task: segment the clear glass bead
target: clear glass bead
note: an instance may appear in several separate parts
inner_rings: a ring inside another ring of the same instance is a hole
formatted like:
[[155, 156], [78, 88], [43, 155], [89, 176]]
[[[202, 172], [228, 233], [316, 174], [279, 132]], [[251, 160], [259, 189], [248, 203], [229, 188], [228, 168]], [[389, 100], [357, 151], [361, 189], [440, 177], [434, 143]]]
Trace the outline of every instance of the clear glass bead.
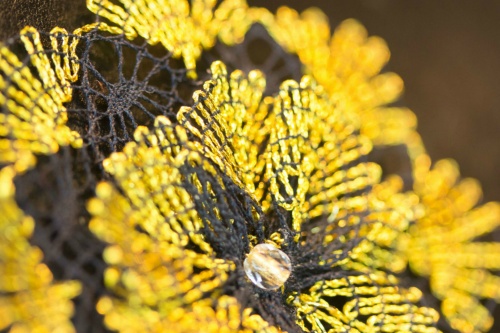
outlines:
[[244, 262], [244, 270], [248, 277], [254, 284], [263, 289], [270, 290], [274, 290], [282, 286], [290, 276], [291, 272], [291, 262], [289, 257], [282, 251], [270, 244], [259, 244], [251, 250]]

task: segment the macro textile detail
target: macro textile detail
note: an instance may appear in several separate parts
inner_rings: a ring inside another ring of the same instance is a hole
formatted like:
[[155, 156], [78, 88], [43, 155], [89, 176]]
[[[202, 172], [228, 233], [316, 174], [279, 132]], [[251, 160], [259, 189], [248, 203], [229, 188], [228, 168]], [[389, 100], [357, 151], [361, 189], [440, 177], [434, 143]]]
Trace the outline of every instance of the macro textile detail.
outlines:
[[[332, 32], [327, 18], [318, 8], [299, 12], [284, 6], [275, 13], [249, 5], [243, 0], [87, 0], [87, 9], [95, 15], [95, 21], [70, 32], [59, 26], [47, 33], [28, 26], [0, 46], [0, 332], [405, 332], [426, 333], [441, 332], [488, 333], [494, 323], [493, 310], [500, 297], [500, 244], [487, 238], [500, 224], [500, 204], [481, 202], [481, 187], [474, 179], [461, 179], [457, 164], [451, 160], [431, 161], [417, 131], [415, 115], [408, 108], [392, 106], [402, 93], [403, 83], [399, 75], [382, 71], [391, 54], [380, 37], [369, 37], [363, 26], [353, 19], [344, 21]], [[411, 165], [411, 175], [389, 174], [373, 159], [372, 150], [388, 146], [401, 146]], [[257, 266], [252, 279], [246, 274]]]

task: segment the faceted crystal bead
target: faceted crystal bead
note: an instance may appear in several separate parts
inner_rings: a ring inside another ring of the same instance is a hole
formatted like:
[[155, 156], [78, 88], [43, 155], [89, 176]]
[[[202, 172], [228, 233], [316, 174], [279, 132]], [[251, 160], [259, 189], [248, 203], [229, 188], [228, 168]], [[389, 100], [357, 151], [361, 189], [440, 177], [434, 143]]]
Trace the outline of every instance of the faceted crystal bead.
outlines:
[[284, 284], [291, 274], [291, 263], [289, 257], [282, 251], [270, 244], [259, 244], [251, 250], [244, 262], [244, 269], [248, 277], [254, 284], [263, 289], [272, 290], [279, 288]]

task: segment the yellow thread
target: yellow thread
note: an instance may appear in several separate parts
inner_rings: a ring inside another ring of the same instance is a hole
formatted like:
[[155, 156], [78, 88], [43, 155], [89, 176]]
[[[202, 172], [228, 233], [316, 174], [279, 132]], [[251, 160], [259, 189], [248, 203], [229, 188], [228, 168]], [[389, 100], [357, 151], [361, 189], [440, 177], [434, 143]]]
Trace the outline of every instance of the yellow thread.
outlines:
[[283, 6], [272, 20], [267, 14], [262, 21], [279, 44], [289, 51], [297, 54], [309, 73], [322, 85], [331, 97], [349, 105], [350, 112], [354, 112], [364, 119], [361, 125], [362, 133], [370, 137], [377, 144], [395, 144], [406, 143], [407, 137], [415, 128], [416, 123], [414, 115], [408, 109], [394, 108], [388, 108], [384, 106], [399, 97], [403, 87], [402, 80], [394, 73], [378, 74], [389, 59], [390, 53], [384, 41], [377, 37], [367, 37], [367, 32], [359, 23], [353, 20], [346, 20], [337, 27], [332, 37], [327, 17], [320, 11], [316, 9], [308, 9], [299, 15], [295, 10]]
[[30, 245], [29, 240], [34, 228], [34, 222], [32, 218], [24, 214], [17, 205], [14, 198], [15, 192], [13, 180], [16, 173], [13, 167], [4, 167], [0, 172], [0, 273], [0, 325], [0, 330], [9, 329], [13, 332], [50, 332], [54, 331], [67, 332], [76, 332], [70, 320], [73, 313], [73, 306], [71, 299], [80, 294], [80, 284], [74, 280], [62, 283], [54, 283], [52, 274], [47, 266], [42, 263], [42, 252], [37, 248]]
[[[299, 82], [285, 81], [275, 97], [261, 97], [265, 87], [265, 80], [259, 71], [250, 72], [247, 79], [239, 70], [229, 74], [222, 62], [214, 62], [211, 67], [212, 79], [204, 83], [204, 90], [194, 93], [195, 107], [183, 107], [178, 114], [178, 121], [200, 140], [194, 144], [196, 149], [208, 157], [237, 184], [245, 188], [262, 206], [265, 212], [270, 209], [273, 200], [292, 213], [292, 228], [299, 232], [301, 223], [305, 218], [314, 218], [332, 210], [337, 197], [365, 189], [379, 181], [380, 168], [372, 163], [354, 163], [371, 150], [371, 143], [364, 137], [355, 134], [356, 124], [351, 118], [343, 116], [343, 109], [336, 109], [323, 95], [323, 89], [307, 76]], [[351, 204], [361, 198], [350, 198]], [[346, 163], [354, 165], [345, 170]]]
[[[228, 277], [228, 273], [236, 268], [232, 262], [214, 258], [212, 250], [200, 234], [201, 222], [190, 196], [180, 184], [181, 178], [179, 167], [185, 163], [201, 162], [199, 155], [185, 148], [188, 144], [186, 134], [182, 127], [171, 125], [167, 118], [158, 116], [152, 131], [140, 126], [135, 133], [135, 141], [126, 145], [122, 153], [114, 153], [104, 163], [106, 170], [112, 174], [124, 192], [124, 197], [108, 183], [100, 183], [96, 190], [97, 197], [88, 202], [88, 208], [92, 216], [89, 227], [98, 237], [111, 244], [104, 252], [104, 258], [110, 266], [105, 273], [106, 286], [119, 294], [121, 298], [104, 297], [98, 303], [97, 310], [105, 316], [105, 322], [108, 327], [122, 331], [134, 331], [161, 332], [168, 328], [180, 332], [193, 332], [193, 324], [202, 325], [207, 332], [218, 332], [222, 329], [245, 332], [256, 330], [266, 332], [280, 332], [275, 328], [271, 327], [260, 317], [245, 310], [242, 318], [236, 298], [216, 295], [216, 291]], [[199, 246], [203, 254], [185, 248], [190, 240]], [[214, 307], [212, 299], [205, 296], [204, 292], [218, 297]], [[216, 172], [207, 164], [204, 168]], [[139, 226], [144, 232], [137, 231]]]
[[226, 44], [231, 45], [242, 41], [244, 35], [254, 20], [244, 0], [223, 0], [215, 10], [216, 0], [197, 0], [189, 2], [185, 0], [157, 0], [149, 1], [141, 0], [137, 1], [121, 0], [116, 4], [108, 0], [87, 0], [88, 9], [110, 21], [112, 25], [105, 24], [97, 26], [99, 29], [113, 33], [124, 33], [129, 40], [139, 36], [144, 38], [152, 45], [160, 43], [176, 57], [182, 57], [190, 75], [196, 78], [196, 61], [200, 56], [203, 49], [211, 48], [215, 44], [217, 36]]
[[[75, 54], [76, 38], [71, 41], [66, 31], [60, 28], [55, 28], [51, 39], [53, 50], [43, 50], [38, 32], [33, 27], [26, 27], [21, 32], [21, 40], [29, 55], [31, 64], [35, 68], [33, 72], [13, 53], [6, 46], [0, 46], [0, 104], [6, 109], [6, 113], [0, 114], [0, 163], [13, 164], [17, 172], [22, 172], [34, 165], [35, 161], [34, 154], [52, 154], [58, 151], [60, 145], [71, 145], [78, 148], [82, 145], [82, 140], [76, 132], [70, 130], [66, 125], [67, 118], [66, 109], [62, 104], [71, 100], [72, 89], [69, 84], [75, 81], [78, 69], [77, 59]], [[52, 64], [48, 56], [52, 52]], [[62, 57], [58, 52], [64, 53]]]
[[[340, 279], [320, 281], [311, 287], [306, 293], [293, 295], [288, 298], [288, 302], [296, 308], [298, 317], [297, 323], [306, 331], [327, 332], [324, 326], [329, 326], [336, 331], [343, 331], [347, 329], [351, 332], [410, 332], [426, 333], [439, 332], [434, 326], [440, 316], [434, 309], [414, 305], [423, 296], [417, 288], [403, 289], [394, 286], [397, 282], [396, 277], [377, 272], [367, 275], [355, 275]], [[350, 298], [341, 309], [329, 304], [323, 297], [337, 297], [339, 296]], [[308, 327], [312, 327], [311, 331]]]
[[500, 270], [500, 246], [495, 243], [487, 243], [473, 242], [474, 238], [490, 232], [500, 225], [500, 205], [496, 203], [488, 203], [479, 207], [475, 207], [481, 196], [481, 189], [477, 181], [470, 179], [461, 180], [457, 165], [451, 160], [438, 161], [433, 169], [429, 169], [429, 157], [423, 154], [424, 159], [420, 159], [421, 166], [414, 185], [415, 192], [420, 199], [420, 205], [416, 211], [417, 222], [410, 227], [408, 236], [400, 237], [399, 249], [408, 259], [412, 270], [420, 275], [429, 277], [433, 293], [442, 300], [442, 311], [452, 327], [462, 332], [487, 332], [492, 325], [493, 319], [487, 310], [478, 300], [484, 298], [490, 298], [500, 302], [500, 279], [488, 270]]

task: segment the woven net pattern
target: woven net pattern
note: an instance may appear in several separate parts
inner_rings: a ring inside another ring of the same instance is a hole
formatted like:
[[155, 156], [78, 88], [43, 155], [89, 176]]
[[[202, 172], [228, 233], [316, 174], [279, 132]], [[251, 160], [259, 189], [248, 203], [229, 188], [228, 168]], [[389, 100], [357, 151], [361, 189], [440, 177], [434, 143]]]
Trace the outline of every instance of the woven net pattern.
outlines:
[[[500, 222], [500, 209], [495, 202], [475, 209], [481, 190], [475, 182], [460, 179], [457, 167], [448, 160], [432, 166], [416, 132], [414, 115], [405, 108], [387, 107], [401, 93], [401, 80], [394, 74], [378, 74], [389, 57], [384, 42], [377, 38], [368, 38], [360, 24], [347, 20], [332, 36], [322, 14], [313, 9], [300, 16], [287, 7], [274, 15], [264, 9], [250, 7], [243, 1], [162, 1], [88, 0], [88, 9], [96, 14], [95, 22], [70, 32], [58, 27], [47, 33], [28, 27], [0, 47], [0, 232], [0, 331], [60, 330], [66, 332], [199, 332], [391, 332], [488, 331], [493, 319], [481, 300], [499, 300], [498, 277], [489, 271], [500, 268], [498, 243], [474, 243], [474, 239], [493, 230]], [[292, 261], [292, 274], [283, 286], [270, 292], [250, 282], [242, 266], [250, 250], [264, 242], [282, 250]], [[412, 170], [382, 178], [393, 171], [385, 146], [395, 147], [396, 155], [407, 161]], [[443, 262], [450, 244], [459, 250], [455, 263]], [[471, 229], [463, 227], [465, 221], [473, 221]], [[317, 68], [329, 68], [331, 76]]]

